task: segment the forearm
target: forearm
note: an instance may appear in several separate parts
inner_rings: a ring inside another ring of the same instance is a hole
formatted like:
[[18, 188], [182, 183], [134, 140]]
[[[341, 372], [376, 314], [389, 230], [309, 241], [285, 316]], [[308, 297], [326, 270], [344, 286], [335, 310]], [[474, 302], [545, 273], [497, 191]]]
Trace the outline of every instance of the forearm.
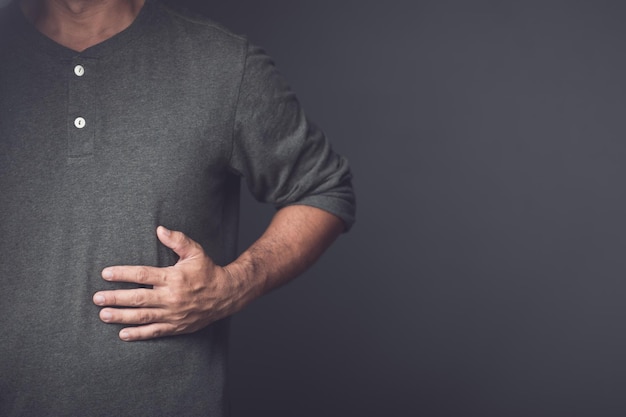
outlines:
[[341, 234], [345, 227], [343, 221], [334, 215], [322, 210], [309, 206], [296, 205], [283, 208], [276, 213], [264, 234], [236, 260], [225, 267], [233, 280], [237, 281], [242, 292], [241, 307], [254, 299], [287, 282], [299, 275], [315, 262], [337, 237]]

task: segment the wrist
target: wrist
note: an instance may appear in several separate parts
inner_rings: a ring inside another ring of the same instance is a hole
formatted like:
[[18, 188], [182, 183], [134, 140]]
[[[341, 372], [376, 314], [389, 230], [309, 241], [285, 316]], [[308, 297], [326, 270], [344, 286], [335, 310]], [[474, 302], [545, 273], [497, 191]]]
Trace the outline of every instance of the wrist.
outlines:
[[237, 293], [239, 301], [239, 307], [242, 308], [250, 302], [266, 293], [266, 279], [264, 274], [252, 262], [244, 260], [243, 256], [222, 268], [226, 274], [226, 278], [235, 292]]

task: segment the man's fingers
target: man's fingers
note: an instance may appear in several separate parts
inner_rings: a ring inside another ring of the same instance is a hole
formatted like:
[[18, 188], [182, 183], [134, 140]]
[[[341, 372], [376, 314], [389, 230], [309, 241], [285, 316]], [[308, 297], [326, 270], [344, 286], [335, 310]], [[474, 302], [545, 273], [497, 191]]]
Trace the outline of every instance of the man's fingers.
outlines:
[[197, 255], [203, 255], [204, 253], [202, 248], [199, 244], [188, 237], [183, 232], [169, 230], [162, 226], [157, 227], [157, 235], [160, 241], [166, 246], [174, 251], [179, 256], [181, 260]]
[[131, 290], [124, 290], [102, 291], [94, 294], [93, 299], [94, 304], [101, 306], [138, 307], [162, 307], [161, 303], [158, 302], [154, 290], [148, 289], [133, 289]]
[[130, 342], [131, 341], [135, 341], [146, 340], [161, 337], [175, 335], [175, 329], [173, 325], [162, 323], [154, 323], [143, 326], [125, 328], [120, 331], [119, 335], [120, 339]]
[[108, 281], [143, 284], [144, 285], [162, 285], [166, 280], [166, 268], [160, 268], [144, 266], [113, 266], [105, 268], [102, 272], [102, 278]]
[[163, 310], [155, 308], [118, 309], [114, 308], [105, 308], [100, 311], [99, 317], [104, 323], [115, 324], [142, 325], [149, 324], [164, 322], [163, 314]]
[[[169, 230], [161, 226], [157, 230], [158, 240], [179, 255], [180, 259], [176, 265], [168, 267], [154, 267], [137, 265], [113, 266], [103, 269], [102, 276], [106, 281], [132, 283], [143, 285], [152, 285], [152, 289], [144, 288], [100, 291], [93, 295], [93, 302], [103, 308], [100, 312], [100, 318], [104, 323], [137, 326], [124, 328], [120, 333], [120, 339], [127, 341], [145, 340], [193, 331], [198, 325], [194, 320], [198, 321], [196, 310], [202, 310], [198, 305], [204, 306], [212, 294], [205, 282], [215, 271], [214, 265], [204, 252], [201, 246], [181, 232]], [[202, 320], [201, 325], [206, 325], [208, 320]], [[196, 306], [189, 309], [189, 305]]]

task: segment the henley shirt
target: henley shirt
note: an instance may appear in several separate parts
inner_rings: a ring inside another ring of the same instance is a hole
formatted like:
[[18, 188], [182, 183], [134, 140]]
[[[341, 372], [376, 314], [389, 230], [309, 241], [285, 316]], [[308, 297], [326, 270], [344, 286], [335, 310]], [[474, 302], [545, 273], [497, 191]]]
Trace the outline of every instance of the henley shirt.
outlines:
[[349, 228], [354, 219], [355, 206], [347, 160], [333, 152], [323, 132], [306, 118], [295, 96], [264, 51], [210, 21], [173, 11], [154, 0], [148, 0], [132, 25], [121, 33], [80, 53], [59, 45], [36, 30], [13, 4], [0, 13], [0, 295], [0, 416], [224, 416], [229, 413], [225, 376], [228, 333], [228, 318], [192, 334], [129, 343], [119, 340], [118, 333], [123, 326], [102, 323], [91, 297], [96, 291], [137, 287], [132, 284], [109, 283], [100, 278], [101, 269], [111, 265], [173, 266], [178, 257], [158, 242], [154, 231], [158, 225], [181, 231], [199, 243], [216, 263], [224, 265], [236, 258], [237, 247], [240, 178], [257, 199], [281, 207], [294, 204], [312, 205], [341, 217]]

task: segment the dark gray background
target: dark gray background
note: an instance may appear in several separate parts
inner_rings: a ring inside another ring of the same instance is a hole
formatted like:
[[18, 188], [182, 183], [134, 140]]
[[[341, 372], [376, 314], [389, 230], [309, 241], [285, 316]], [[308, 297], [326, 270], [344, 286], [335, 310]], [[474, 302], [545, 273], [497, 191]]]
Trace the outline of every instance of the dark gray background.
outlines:
[[[255, 303], [233, 319], [231, 380], [234, 416], [626, 416], [626, 384], [624, 316], [625, 271], [626, 155], [624, 7], [620, 1], [537, 2], [499, 1], [198, 0], [189, 4], [265, 47], [290, 81], [311, 117], [324, 127], [337, 149], [352, 161], [359, 204], [358, 223], [351, 233], [342, 237], [316, 267], [299, 280]], [[272, 211], [245, 201], [242, 244], [250, 242]]]

